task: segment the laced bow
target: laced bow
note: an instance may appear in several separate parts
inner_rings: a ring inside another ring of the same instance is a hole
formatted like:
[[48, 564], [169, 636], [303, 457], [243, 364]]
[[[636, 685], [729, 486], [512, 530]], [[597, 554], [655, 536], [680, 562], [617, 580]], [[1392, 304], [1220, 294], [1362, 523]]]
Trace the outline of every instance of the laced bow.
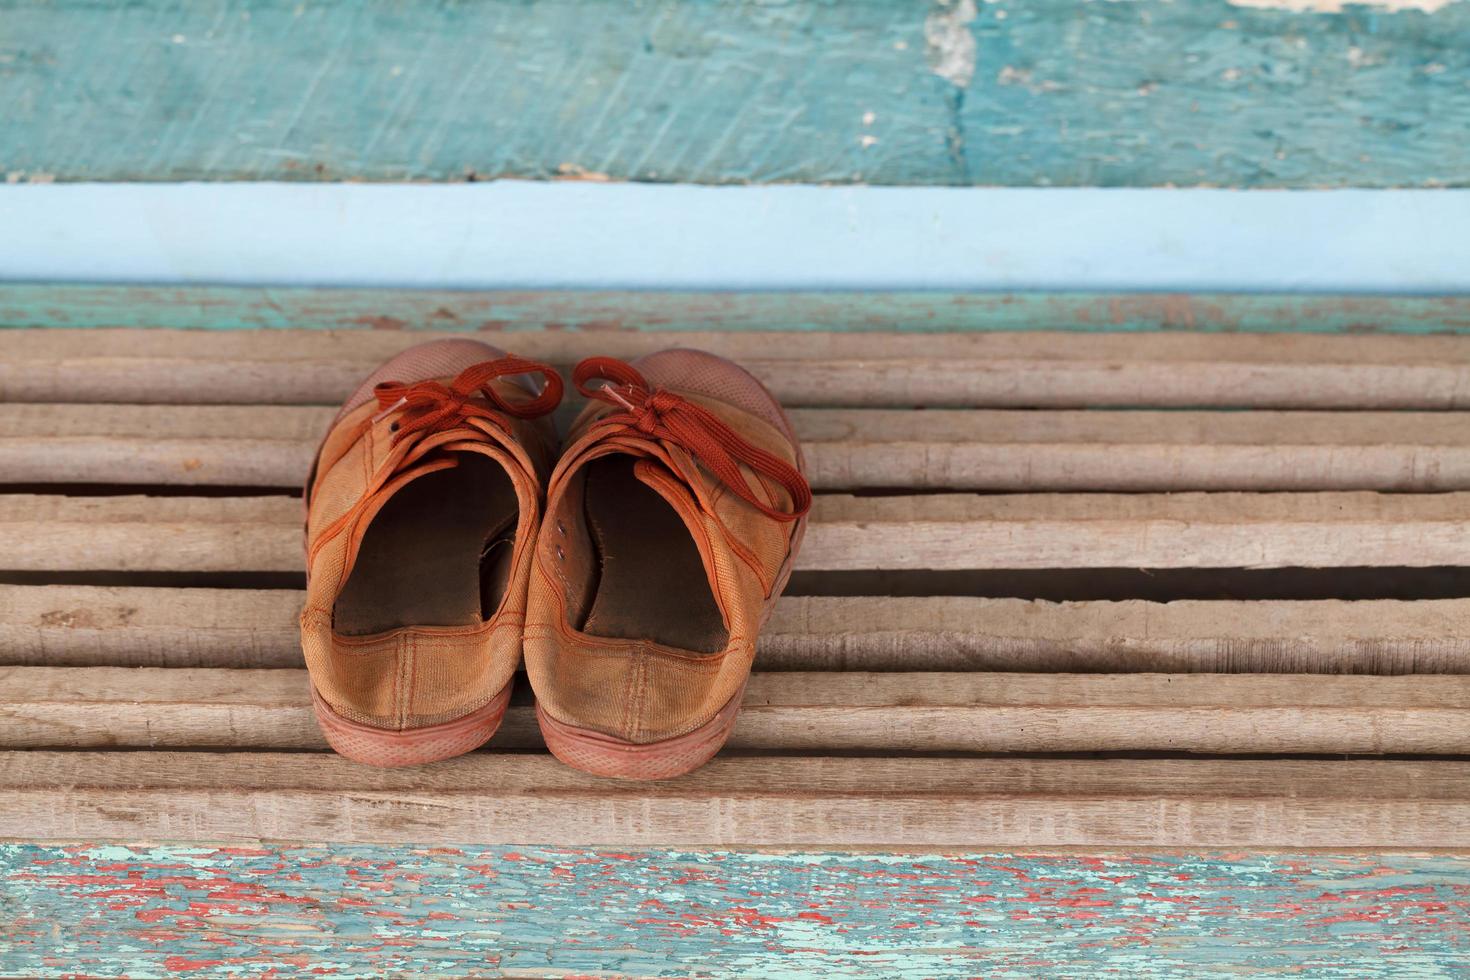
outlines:
[[[384, 382], [375, 386], [374, 393], [382, 410], [375, 418], [380, 418], [402, 405], [406, 415], [395, 425], [393, 445], [415, 433], [429, 434], [452, 429], [470, 417], [485, 419], [509, 433], [506, 416], [522, 419], [536, 418], [554, 410], [562, 397], [563, 383], [558, 373], [547, 365], [511, 355], [473, 365], [456, 376], [448, 386], [433, 380], [412, 383]], [[525, 400], [507, 400], [489, 383], [495, 379], [522, 374], [540, 374], [546, 385], [537, 396]], [[477, 393], [489, 402], [489, 407], [471, 400]]]
[[[645, 435], [680, 446], [706, 466], [728, 488], [770, 518], [784, 522], [794, 521], [806, 514], [813, 501], [806, 478], [787, 461], [748, 442], [710, 410], [663, 388], [651, 389], [642, 374], [626, 362], [611, 357], [596, 357], [583, 360], [574, 371], [574, 383], [580, 393], [623, 409], [600, 419], [598, 425], [626, 425]], [[755, 496], [740, 471], [739, 463], [785, 488], [793, 503], [790, 512], [772, 507]]]

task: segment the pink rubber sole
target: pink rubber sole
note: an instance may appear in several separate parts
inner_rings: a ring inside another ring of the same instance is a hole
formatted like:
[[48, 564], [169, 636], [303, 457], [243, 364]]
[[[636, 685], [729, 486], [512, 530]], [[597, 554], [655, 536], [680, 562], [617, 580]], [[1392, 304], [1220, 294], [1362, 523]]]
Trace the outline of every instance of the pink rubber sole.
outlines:
[[438, 725], [400, 731], [380, 729], [343, 718], [331, 709], [313, 687], [312, 692], [313, 704], [319, 725], [331, 747], [338, 753], [356, 762], [379, 767], [398, 767], [431, 763], [467, 753], [486, 743], [500, 726], [510, 699], [512, 685], [508, 684], [482, 707], [460, 718]]
[[547, 747], [556, 758], [570, 766], [597, 776], [635, 780], [663, 780], [681, 776], [701, 766], [716, 754], [728, 739], [735, 726], [743, 696], [743, 687], [709, 722], [682, 736], [651, 743], [632, 743], [595, 731], [565, 724], [545, 713], [538, 703], [536, 710], [537, 719]]

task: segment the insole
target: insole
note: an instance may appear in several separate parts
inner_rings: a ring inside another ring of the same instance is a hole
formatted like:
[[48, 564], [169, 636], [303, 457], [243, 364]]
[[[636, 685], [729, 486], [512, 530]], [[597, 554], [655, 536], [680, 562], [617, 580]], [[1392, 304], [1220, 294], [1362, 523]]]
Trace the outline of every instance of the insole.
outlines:
[[666, 646], [712, 654], [724, 650], [729, 636], [713, 596], [699, 551], [687, 526], [669, 503], [635, 477], [633, 457], [614, 455], [588, 463], [585, 488], [585, 510], [592, 541], [600, 556], [600, 575], [583, 631], [596, 636], [653, 640]]
[[341, 635], [372, 635], [405, 626], [474, 626], [493, 615], [505, 593], [519, 512], [517, 498], [509, 477], [500, 464], [480, 454], [461, 453], [458, 466], [416, 478], [394, 494], [373, 519], [364, 536], [356, 564], [334, 606], [334, 630]]

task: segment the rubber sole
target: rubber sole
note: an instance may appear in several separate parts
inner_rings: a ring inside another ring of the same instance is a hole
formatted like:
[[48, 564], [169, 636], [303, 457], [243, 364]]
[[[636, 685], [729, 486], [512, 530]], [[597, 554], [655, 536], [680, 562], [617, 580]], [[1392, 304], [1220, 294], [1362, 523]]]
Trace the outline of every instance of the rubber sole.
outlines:
[[642, 781], [671, 779], [686, 774], [703, 765], [722, 748], [733, 730], [738, 716], [744, 691], [743, 686], [709, 722], [684, 735], [656, 742], [639, 744], [625, 741], [593, 730], [580, 728], [563, 723], [543, 711], [538, 702], [536, 709], [537, 719], [547, 747], [556, 758], [569, 766], [597, 776]]
[[346, 719], [332, 710], [313, 687], [312, 698], [317, 721], [329, 744], [337, 753], [356, 762], [377, 767], [402, 767], [436, 762], [469, 752], [485, 744], [494, 734], [502, 722], [510, 699], [512, 684], [508, 684], [483, 706], [460, 718], [434, 726], [398, 731], [377, 728]]

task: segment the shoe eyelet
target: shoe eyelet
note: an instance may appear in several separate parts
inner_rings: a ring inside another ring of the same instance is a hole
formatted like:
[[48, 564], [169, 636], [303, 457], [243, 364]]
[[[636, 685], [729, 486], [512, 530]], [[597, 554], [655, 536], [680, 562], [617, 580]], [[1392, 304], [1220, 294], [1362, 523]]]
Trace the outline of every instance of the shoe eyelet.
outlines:
[[390, 432], [395, 433], [399, 431], [400, 425], [399, 421], [395, 421], [390, 424], [389, 429]]
[[565, 561], [565, 553], [563, 549], [560, 545], [557, 545], [555, 549], [557, 556], [560, 561]]
[[567, 534], [566, 527], [562, 521], [558, 520], [556, 523], [556, 528], [559, 533], [564, 536]]

